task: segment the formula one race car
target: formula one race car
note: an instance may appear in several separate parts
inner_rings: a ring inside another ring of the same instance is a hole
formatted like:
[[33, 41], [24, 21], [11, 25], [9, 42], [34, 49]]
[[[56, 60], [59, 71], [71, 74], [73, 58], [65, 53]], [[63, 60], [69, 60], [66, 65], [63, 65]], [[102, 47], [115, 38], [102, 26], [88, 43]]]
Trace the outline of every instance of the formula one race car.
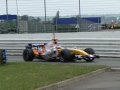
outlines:
[[[97, 55], [95, 55], [95, 51], [91, 48], [87, 48], [84, 50], [73, 48], [64, 48], [56, 44], [59, 44], [57, 43], [57, 39], [52, 39], [53, 44], [52, 44], [53, 46], [52, 47], [49, 43], [31, 44], [31, 43], [27, 45], [24, 51], [23, 52], [23, 59], [26, 61], [33, 61], [33, 59], [41, 59], [45, 61], [53, 61], [68, 62], [74, 62], [74, 61], [83, 59], [87, 61], [88, 62], [92, 62], [95, 58], [99, 58], [99, 56]], [[54, 43], [56, 45], [53, 45]]]

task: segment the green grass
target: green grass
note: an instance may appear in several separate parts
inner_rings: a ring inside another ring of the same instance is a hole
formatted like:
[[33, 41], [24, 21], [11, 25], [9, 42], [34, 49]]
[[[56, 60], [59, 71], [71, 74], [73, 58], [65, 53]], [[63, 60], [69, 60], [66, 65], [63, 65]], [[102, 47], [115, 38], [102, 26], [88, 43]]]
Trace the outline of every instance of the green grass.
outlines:
[[63, 64], [59, 63], [48, 63], [32, 62], [25, 62], [21, 63], [9, 63], [5, 65], [0, 65], [0, 90], [32, 90], [36, 88], [51, 84], [52, 83], [58, 82], [67, 79], [72, 78], [72, 77], [87, 73], [104, 67], [104, 66], [93, 65], [91, 66], [74, 64], [66, 63]]

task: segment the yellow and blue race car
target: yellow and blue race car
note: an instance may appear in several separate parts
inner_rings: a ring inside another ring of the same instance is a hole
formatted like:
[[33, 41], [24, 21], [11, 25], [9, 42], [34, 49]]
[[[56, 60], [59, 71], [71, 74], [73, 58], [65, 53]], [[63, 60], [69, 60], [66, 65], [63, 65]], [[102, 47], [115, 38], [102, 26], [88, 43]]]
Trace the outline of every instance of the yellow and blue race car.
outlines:
[[26, 61], [33, 61], [35, 59], [41, 59], [45, 61], [53, 61], [68, 62], [75, 62], [77, 60], [81, 60], [83, 59], [88, 62], [92, 62], [95, 58], [99, 58], [99, 55], [96, 55], [94, 50], [91, 48], [87, 48], [84, 50], [79, 49], [75, 48], [64, 48], [59, 45], [58, 44], [58, 40], [54, 38], [53, 40], [52, 38], [52, 44], [48, 43], [40, 43], [34, 44], [36, 43], [31, 43], [27, 45], [23, 52], [23, 59]]

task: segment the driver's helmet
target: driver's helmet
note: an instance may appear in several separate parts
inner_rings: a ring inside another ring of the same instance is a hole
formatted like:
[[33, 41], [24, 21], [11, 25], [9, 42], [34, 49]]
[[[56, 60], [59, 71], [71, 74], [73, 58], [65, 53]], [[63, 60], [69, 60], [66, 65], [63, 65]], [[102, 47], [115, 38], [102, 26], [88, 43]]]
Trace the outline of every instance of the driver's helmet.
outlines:
[[53, 43], [54, 44], [58, 44], [58, 39], [52, 39]]

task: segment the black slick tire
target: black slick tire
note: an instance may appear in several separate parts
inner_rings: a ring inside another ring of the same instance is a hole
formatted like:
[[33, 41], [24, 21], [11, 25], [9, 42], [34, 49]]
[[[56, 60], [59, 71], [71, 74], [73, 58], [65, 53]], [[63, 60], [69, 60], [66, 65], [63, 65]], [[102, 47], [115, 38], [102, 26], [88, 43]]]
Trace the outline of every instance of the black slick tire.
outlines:
[[32, 49], [25, 49], [23, 52], [23, 57], [24, 61], [33, 61], [34, 57], [34, 54]]

